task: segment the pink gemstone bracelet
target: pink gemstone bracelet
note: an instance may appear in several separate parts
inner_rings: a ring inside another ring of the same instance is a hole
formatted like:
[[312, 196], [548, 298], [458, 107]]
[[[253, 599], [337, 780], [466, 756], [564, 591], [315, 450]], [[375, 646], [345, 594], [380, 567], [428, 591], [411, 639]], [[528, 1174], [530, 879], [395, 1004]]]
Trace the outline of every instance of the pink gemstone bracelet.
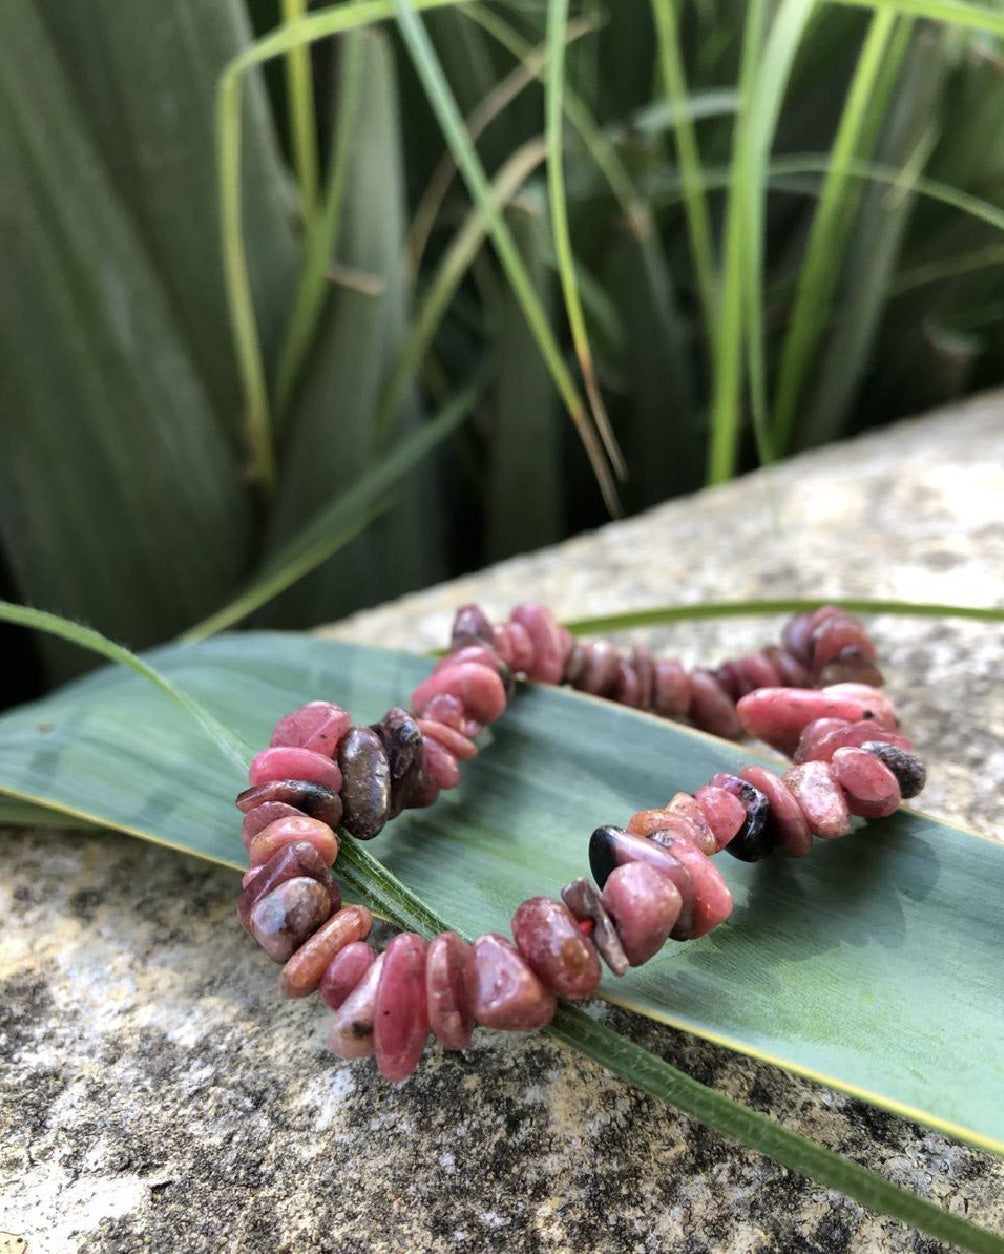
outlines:
[[[521, 605], [495, 626], [477, 606], [463, 606], [455, 617], [450, 650], [412, 695], [411, 712], [394, 707], [373, 727], [353, 727], [348, 712], [326, 701], [313, 702], [278, 720], [269, 747], [250, 764], [250, 788], [237, 797], [250, 864], [236, 908], [243, 927], [282, 968], [280, 983], [285, 996], [300, 998], [317, 991], [335, 1013], [328, 1044], [345, 1059], [374, 1055], [381, 1075], [399, 1083], [416, 1068], [431, 1030], [443, 1049], [465, 1049], [477, 1024], [506, 1031], [545, 1027], [559, 999], [581, 1000], [597, 990], [604, 963], [616, 977], [650, 960], [667, 941], [700, 938], [730, 917], [733, 896], [711, 858], [723, 849], [743, 861], [810, 854], [814, 838], [832, 840], [850, 832], [853, 818], [887, 817], [925, 785], [925, 768], [898, 727], [894, 707], [880, 690], [875, 648], [858, 621], [832, 605], [790, 620], [777, 646], [689, 674], [678, 662], [637, 647], [627, 656], [606, 642], [577, 643], [543, 606]], [[591, 877], [574, 880], [555, 898], [535, 897], [521, 903], [512, 919], [512, 939], [487, 934], [469, 944], [449, 931], [428, 942], [414, 933], [397, 935], [380, 955], [368, 942], [373, 918], [364, 906], [341, 907], [341, 892], [330, 871], [340, 849], [337, 827], [368, 840], [405, 809], [427, 806], [460, 781], [460, 763], [479, 752], [473, 738], [503, 714], [518, 678], [572, 687], [729, 737], [753, 736], [793, 757], [793, 766], [781, 775], [759, 766], [716, 776], [693, 794], [677, 793], [661, 808], [636, 813], [624, 828], [599, 826], [588, 841]]]

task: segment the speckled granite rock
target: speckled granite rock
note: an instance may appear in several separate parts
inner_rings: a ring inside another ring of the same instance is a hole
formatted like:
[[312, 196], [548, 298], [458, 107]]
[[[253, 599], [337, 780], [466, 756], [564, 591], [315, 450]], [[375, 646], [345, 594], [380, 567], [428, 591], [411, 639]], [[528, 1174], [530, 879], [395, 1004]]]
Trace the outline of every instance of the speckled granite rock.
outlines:
[[[232, 921], [233, 876], [184, 857], [113, 835], [4, 832], [0, 910], [0, 1232], [26, 1237], [26, 1253], [167, 1251], [368, 1252], [601, 1250], [610, 1254], [885, 1251], [935, 1251], [941, 1248], [712, 1135], [542, 1039], [481, 1034], [465, 1058], [431, 1053], [413, 1081], [397, 1091], [377, 1083], [371, 1065], [342, 1064], [324, 1053], [318, 1007], [279, 1001], [273, 970]], [[570, 616], [676, 601], [791, 595], [848, 595], [988, 603], [1004, 599], [1004, 397], [995, 397], [823, 453], [369, 613], [332, 629], [339, 635], [417, 648], [439, 644], [456, 603], [476, 597], [495, 609], [535, 596]], [[996, 627], [879, 617], [873, 624], [891, 684], [932, 763], [926, 808], [1004, 835], [999, 798], [1004, 774], [1004, 696], [998, 683], [1004, 644]], [[639, 1019], [610, 1013], [618, 1026], [683, 1068], [954, 1210], [1004, 1231], [1004, 1163], [797, 1079]], [[738, 619], [653, 632], [649, 638], [695, 663], [762, 640], [771, 621]]]

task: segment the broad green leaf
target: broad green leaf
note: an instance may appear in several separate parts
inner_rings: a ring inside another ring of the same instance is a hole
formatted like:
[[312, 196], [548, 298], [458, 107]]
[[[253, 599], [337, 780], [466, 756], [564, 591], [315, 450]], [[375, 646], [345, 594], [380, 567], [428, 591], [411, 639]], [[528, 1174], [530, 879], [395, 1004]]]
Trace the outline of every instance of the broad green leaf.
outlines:
[[[602, 989], [612, 1000], [845, 1090], [990, 1149], [1004, 1151], [1004, 1063], [999, 1054], [997, 887], [1004, 864], [1003, 847], [906, 810], [840, 842], [822, 843], [805, 862], [724, 866], [738, 903], [731, 923], [699, 942], [669, 948], [648, 967]], [[584, 869], [587, 835], [599, 822], [623, 820], [630, 812], [750, 759], [751, 751], [612, 705], [550, 688], [523, 691], [497, 727], [491, 747], [471, 763], [462, 787], [429, 810], [401, 818], [372, 848], [427, 906], [470, 934], [505, 929], [514, 906], [527, 895], [552, 892]], [[238, 866], [243, 854], [232, 796], [242, 785], [240, 773], [223, 754], [209, 751], [185, 714], [132, 677], [117, 671], [90, 676], [44, 702], [0, 718], [0, 792]], [[148, 660], [252, 746], [265, 743], [275, 717], [311, 696], [339, 700], [365, 721], [402, 699], [428, 670], [427, 661], [402, 654], [293, 636], [254, 634], [158, 651]]]
[[[72, 94], [35, 5], [3, 5], [0, 17], [0, 232], [6, 244], [0, 258], [0, 353], [0, 439], [2, 443], [0, 533], [22, 597], [86, 620], [141, 647], [175, 633], [208, 612], [234, 585], [246, 562], [249, 533], [245, 485], [230, 446], [214, 417], [211, 399], [187, 343], [171, 296], [84, 126], [80, 102]], [[85, 660], [51, 650], [48, 656], [64, 674]]]
[[[211, 396], [218, 417], [232, 443], [243, 439], [240, 386], [227, 319], [213, 147], [214, 93], [223, 67], [249, 44], [250, 34], [244, 0], [40, 0], [38, 6], [60, 58], [60, 68], [76, 98], [77, 117], [86, 128], [178, 314], [177, 324]], [[293, 286], [296, 258], [293, 189], [277, 153], [271, 118], [257, 71], [248, 79], [244, 96], [242, 183], [252, 289], [266, 363], [272, 364]]]

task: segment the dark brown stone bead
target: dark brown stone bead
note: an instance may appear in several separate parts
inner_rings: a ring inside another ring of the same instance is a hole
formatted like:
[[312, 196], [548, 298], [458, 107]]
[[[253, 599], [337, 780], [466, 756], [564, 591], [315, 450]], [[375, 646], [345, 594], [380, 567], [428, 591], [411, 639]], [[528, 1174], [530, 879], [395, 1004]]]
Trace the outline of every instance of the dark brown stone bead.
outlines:
[[282, 883], [293, 878], [310, 877], [327, 888], [333, 912], [340, 908], [341, 896], [339, 885], [333, 878], [330, 869], [313, 845], [306, 842], [296, 842], [284, 847], [269, 860], [246, 877], [242, 892], [237, 902], [237, 913], [242, 925], [250, 933], [249, 921], [252, 908], [260, 898], [270, 893]]
[[579, 999], [589, 996], [600, 982], [601, 970], [596, 948], [578, 927], [575, 918], [564, 903], [545, 897], [535, 897], [521, 903], [511, 921], [512, 934], [518, 949], [533, 970], [550, 990], [563, 998]]
[[481, 607], [475, 604], [467, 604], [458, 608], [453, 623], [451, 638], [451, 651], [473, 644], [485, 644], [494, 648], [493, 628]]
[[296, 951], [332, 914], [331, 903], [327, 889], [313, 878], [301, 877], [287, 880], [256, 902], [250, 913], [249, 926], [251, 934], [276, 963], [285, 963]]
[[342, 803], [338, 795], [325, 786], [312, 781], [289, 779], [271, 781], [243, 791], [236, 799], [237, 808], [245, 814], [260, 805], [272, 802], [281, 802], [289, 805], [301, 813], [320, 820], [334, 829], [340, 824], [342, 816]]
[[401, 707], [392, 707], [384, 716], [379, 723], [372, 725], [372, 729], [380, 739], [387, 757], [390, 775], [390, 802], [389, 817], [396, 817], [409, 803], [409, 797], [421, 771], [423, 756], [423, 738], [416, 719]]
[[926, 767], [922, 760], [914, 754], [895, 745], [880, 741], [869, 741], [862, 744], [861, 748], [879, 759], [895, 777], [899, 784], [901, 795], [904, 800], [916, 797], [923, 789], [926, 783]]
[[591, 941], [612, 973], [619, 977], [626, 973], [630, 965], [613, 923], [605, 909], [599, 889], [590, 879], [582, 877], [566, 885], [561, 891], [562, 899], [575, 919], [592, 923]]
[[637, 645], [632, 649], [631, 660], [631, 665], [636, 675], [638, 684], [637, 707], [644, 710], [652, 710], [654, 703], [655, 671], [655, 661], [651, 650], [645, 646]]
[[344, 814], [342, 823], [350, 833], [360, 839], [371, 839], [379, 834], [389, 816], [391, 790], [390, 765], [380, 737], [369, 727], [352, 727], [339, 746], [339, 763], [343, 776], [341, 795]]

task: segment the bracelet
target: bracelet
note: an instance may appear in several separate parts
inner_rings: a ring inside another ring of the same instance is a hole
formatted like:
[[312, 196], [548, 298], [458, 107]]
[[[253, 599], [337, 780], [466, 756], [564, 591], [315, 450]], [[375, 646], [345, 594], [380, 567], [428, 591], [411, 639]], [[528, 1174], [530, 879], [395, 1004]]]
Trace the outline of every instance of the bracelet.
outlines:
[[[814, 838], [836, 839], [850, 832], [853, 818], [884, 818], [924, 787], [926, 769], [898, 728], [895, 708], [880, 690], [875, 648], [858, 621], [832, 605], [791, 619], [780, 644], [689, 674], [678, 662], [637, 647], [625, 656], [607, 642], [577, 643], [543, 606], [522, 605], [494, 626], [477, 606], [462, 606], [454, 621], [450, 650], [412, 694], [411, 713], [395, 706], [371, 727], [353, 727], [350, 715], [335, 704], [317, 700], [278, 720], [268, 748], [252, 759], [249, 789], [237, 796], [250, 863], [236, 908], [240, 922], [282, 969], [279, 987], [294, 999], [317, 991], [335, 1013], [328, 1044], [345, 1059], [375, 1054], [379, 1072], [396, 1083], [416, 1069], [430, 1031], [445, 1049], [466, 1049], [475, 1026], [524, 1031], [547, 1025], [559, 998], [578, 1000], [593, 994], [602, 977], [601, 961], [617, 977], [651, 959], [669, 939], [690, 940], [707, 934], [731, 915], [732, 895], [711, 858], [723, 849], [743, 861], [808, 855]], [[727, 736], [752, 735], [794, 758], [782, 775], [759, 766], [716, 776], [692, 794], [678, 792], [663, 807], [635, 813], [625, 827], [599, 826], [589, 839], [590, 878], [579, 878], [561, 889], [561, 900], [534, 896], [516, 908], [511, 939], [487, 934], [469, 944], [450, 931], [428, 942], [416, 934], [400, 933], [379, 955], [368, 942], [373, 917], [363, 905], [341, 906], [341, 891], [330, 870], [339, 853], [338, 826], [360, 839], [372, 839], [404, 809], [428, 806], [460, 781], [460, 762], [477, 754], [476, 736], [503, 713], [519, 678], [570, 686]]]

